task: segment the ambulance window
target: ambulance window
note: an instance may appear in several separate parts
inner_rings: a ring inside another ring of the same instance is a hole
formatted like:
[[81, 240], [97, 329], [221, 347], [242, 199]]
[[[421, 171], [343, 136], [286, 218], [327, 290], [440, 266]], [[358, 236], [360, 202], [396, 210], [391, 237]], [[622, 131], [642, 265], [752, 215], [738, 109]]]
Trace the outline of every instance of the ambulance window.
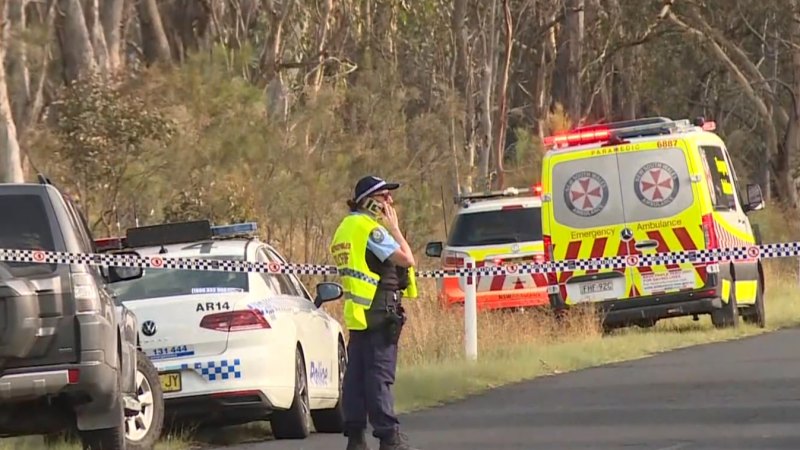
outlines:
[[567, 227], [583, 229], [601, 227], [622, 223], [624, 218], [619, 181], [619, 170], [615, 153], [593, 157], [556, 162], [552, 169], [552, 198], [555, 221]]
[[465, 246], [492, 245], [522, 242], [538, 241], [542, 240], [541, 211], [540, 207], [530, 207], [517, 209], [495, 210], [459, 214], [455, 219], [448, 242], [449, 246]]
[[620, 180], [623, 187], [625, 216], [628, 222], [651, 221], [675, 216], [692, 206], [694, 200], [689, 169], [684, 152], [678, 148], [667, 148], [655, 150], [642, 151], [619, 154]]
[[707, 176], [712, 203], [716, 211], [728, 211], [736, 208], [733, 184], [728, 164], [720, 147], [714, 146], [700, 146], [704, 159], [704, 166]]

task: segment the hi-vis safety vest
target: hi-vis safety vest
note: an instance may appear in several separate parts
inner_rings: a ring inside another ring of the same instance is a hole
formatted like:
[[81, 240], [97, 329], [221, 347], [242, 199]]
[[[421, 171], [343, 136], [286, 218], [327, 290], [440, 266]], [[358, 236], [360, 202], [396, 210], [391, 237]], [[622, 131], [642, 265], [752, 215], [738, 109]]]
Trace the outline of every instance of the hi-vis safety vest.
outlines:
[[[376, 292], [380, 276], [376, 273], [371, 271], [366, 261], [367, 242], [372, 230], [382, 225], [373, 218], [366, 214], [350, 214], [341, 223], [335, 233], [330, 248], [335, 263], [339, 271], [344, 292], [344, 316], [346, 327], [351, 330], [363, 330], [367, 328], [365, 312], [371, 305]], [[417, 294], [415, 275], [413, 268], [409, 268], [409, 283], [407, 288], [403, 290], [403, 297], [416, 298]]]

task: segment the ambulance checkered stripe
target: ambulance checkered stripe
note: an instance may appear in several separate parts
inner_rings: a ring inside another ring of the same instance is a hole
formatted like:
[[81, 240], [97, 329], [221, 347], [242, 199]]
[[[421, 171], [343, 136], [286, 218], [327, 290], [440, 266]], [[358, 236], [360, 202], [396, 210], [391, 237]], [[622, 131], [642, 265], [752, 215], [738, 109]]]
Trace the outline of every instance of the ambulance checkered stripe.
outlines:
[[[574, 259], [554, 262], [534, 263], [515, 265], [444, 269], [417, 272], [420, 278], [437, 278], [458, 277], [471, 274], [478, 275], [534, 274], [562, 271], [613, 269], [629, 267], [646, 267], [671, 263], [714, 263], [722, 261], [749, 260], [760, 258], [779, 258], [800, 256], [800, 242], [787, 242], [707, 250], [689, 250], [642, 255], [617, 256], [604, 258]], [[212, 260], [114, 254], [82, 254], [46, 251], [13, 249], [0, 249], [0, 261], [11, 262], [53, 264], [83, 264], [101, 266], [158, 268], [239, 272], [288, 273], [300, 275], [336, 275], [340, 272], [333, 266], [289, 263], [285, 264], [228, 260]]]

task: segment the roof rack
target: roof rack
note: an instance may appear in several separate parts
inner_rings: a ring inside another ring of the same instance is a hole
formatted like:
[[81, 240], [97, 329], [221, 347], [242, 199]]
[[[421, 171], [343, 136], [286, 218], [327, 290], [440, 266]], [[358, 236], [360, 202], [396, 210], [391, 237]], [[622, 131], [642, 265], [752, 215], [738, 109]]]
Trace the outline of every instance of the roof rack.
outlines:
[[454, 203], [466, 206], [476, 200], [484, 200], [505, 197], [511, 197], [524, 194], [532, 194], [535, 196], [540, 196], [542, 189], [540, 183], [527, 188], [521, 188], [509, 187], [502, 190], [487, 191], [458, 195], [454, 196]]
[[707, 121], [702, 116], [691, 121], [687, 119], [673, 120], [667, 117], [648, 117], [648, 118], [599, 124], [580, 127], [575, 129], [545, 137], [544, 144], [546, 148], [557, 148], [601, 142], [614, 145], [624, 143], [628, 139], [638, 137], [663, 135], [695, 130], [699, 128], [705, 131], [712, 131], [716, 129], [715, 121]]

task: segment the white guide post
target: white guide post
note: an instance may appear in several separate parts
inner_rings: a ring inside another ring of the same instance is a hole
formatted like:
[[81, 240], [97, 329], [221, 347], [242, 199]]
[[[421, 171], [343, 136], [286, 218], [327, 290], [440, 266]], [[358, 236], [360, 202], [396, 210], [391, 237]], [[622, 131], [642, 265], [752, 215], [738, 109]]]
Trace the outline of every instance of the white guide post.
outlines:
[[[478, 354], [477, 315], [477, 278], [475, 274], [466, 274], [460, 278], [462, 289], [465, 294], [464, 312], [465, 338], [465, 352], [467, 359], [473, 361], [477, 360]], [[470, 271], [476, 267], [474, 258], [465, 258], [465, 268]]]

